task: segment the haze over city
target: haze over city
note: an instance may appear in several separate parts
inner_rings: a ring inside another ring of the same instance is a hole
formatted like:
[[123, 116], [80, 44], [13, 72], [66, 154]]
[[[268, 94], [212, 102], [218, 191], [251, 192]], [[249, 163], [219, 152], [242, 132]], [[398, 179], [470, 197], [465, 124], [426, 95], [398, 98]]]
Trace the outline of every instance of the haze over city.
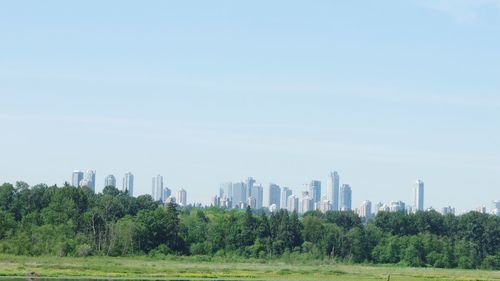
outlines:
[[21, 180], [33, 185], [43, 183], [60, 185], [71, 180], [71, 172], [76, 169], [97, 170], [96, 191], [101, 192], [107, 174], [115, 174], [119, 182], [126, 172], [132, 172], [135, 178], [134, 195], [151, 194], [151, 178], [158, 174], [164, 175], [164, 184], [175, 191], [181, 188], [188, 190], [189, 201], [208, 204], [224, 181], [241, 181], [250, 176], [267, 188], [270, 182], [292, 188], [297, 195], [314, 179], [326, 184], [328, 172], [339, 171], [342, 182], [352, 186], [352, 205], [357, 207], [365, 200], [385, 202], [401, 200], [412, 203], [412, 188], [418, 178], [425, 182], [425, 206], [439, 208], [450, 205], [460, 211], [471, 210], [500, 198], [500, 103], [498, 69], [500, 62], [500, 7], [498, 1], [443, 0], [439, 1], [371, 1], [366, 3], [318, 1], [306, 6], [293, 1], [253, 2], [156, 2], [152, 5], [121, 1], [70, 3], [55, 1], [25, 5], [15, 2], [2, 4], [0, 11], [0, 132], [0, 183]]

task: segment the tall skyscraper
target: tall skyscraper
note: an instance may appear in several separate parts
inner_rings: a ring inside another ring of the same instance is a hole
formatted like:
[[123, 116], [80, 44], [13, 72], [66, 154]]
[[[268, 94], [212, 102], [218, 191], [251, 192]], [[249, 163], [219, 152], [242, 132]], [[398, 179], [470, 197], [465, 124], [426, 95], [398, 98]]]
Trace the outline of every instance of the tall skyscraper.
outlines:
[[424, 209], [424, 182], [420, 180], [417, 180], [414, 187], [414, 210], [417, 211], [423, 211]]
[[152, 197], [154, 201], [159, 201], [164, 202], [165, 198], [164, 197], [163, 191], [164, 193], [163, 186], [163, 176], [159, 175], [152, 177]]
[[299, 211], [299, 199], [297, 196], [293, 195], [292, 195], [287, 198], [287, 210], [290, 212], [294, 212], [294, 211], [298, 213]]
[[281, 190], [279, 186], [275, 184], [271, 183], [269, 186], [269, 206], [273, 205], [274, 204], [278, 210], [279, 208], [280, 210], [280, 202]]
[[309, 193], [311, 197], [311, 198], [315, 204], [321, 201], [321, 182], [316, 180], [312, 180], [309, 186]]
[[372, 215], [372, 203], [368, 200], [364, 200], [366, 201], [363, 201], [359, 209], [359, 213], [358, 213], [361, 218], [369, 219]]
[[237, 182], [239, 183], [233, 183], [232, 186], [233, 200], [233, 204], [234, 206], [241, 205], [241, 203], [242, 203], [246, 204], [247, 198], [246, 186], [245, 183], [241, 182]]
[[336, 171], [334, 172], [329, 174], [327, 180], [327, 199], [331, 201], [332, 203], [332, 210], [334, 211], [338, 211], [339, 209], [339, 190], [340, 186], [339, 182], [339, 176], [337, 172]]
[[283, 187], [281, 193], [281, 208], [284, 209], [288, 209], [288, 197], [292, 195], [292, 191], [291, 189], [287, 187]]
[[80, 183], [81, 188], [82, 187], [86, 187], [90, 190], [95, 193], [95, 185], [96, 171], [94, 170], [88, 170], [85, 174], [83, 179]]
[[252, 188], [255, 182], [255, 181], [252, 177], [248, 177], [245, 183], [246, 185], [247, 193], [247, 197], [253, 196], [254, 197], [252, 193]]
[[105, 179], [105, 185], [104, 185], [105, 187], [109, 186], [116, 187], [116, 177], [115, 179], [114, 175], [108, 175]]
[[81, 186], [80, 185], [80, 182], [83, 180], [84, 174], [82, 171], [76, 170], [72, 172], [72, 186], [77, 187]]
[[182, 188], [177, 192], [177, 196], [178, 204], [182, 206], [186, 206], [187, 204], [187, 191]]
[[352, 208], [352, 192], [351, 187], [347, 184], [343, 184], [341, 188], [340, 189], [339, 195], [340, 199], [339, 202], [339, 206], [341, 211], [350, 211]]
[[253, 184], [252, 187], [251, 192], [252, 196], [250, 197], [254, 197], [256, 201], [256, 204], [255, 209], [261, 209], [263, 206], [263, 187], [259, 184], [260, 185]]
[[232, 182], [225, 182], [220, 185], [220, 189], [222, 192], [221, 197], [225, 197], [229, 199], [232, 199], [233, 197], [233, 186]]
[[134, 176], [131, 172], [127, 172], [124, 176], [123, 178], [122, 185], [122, 190], [123, 192], [127, 192], [129, 196], [133, 197], [134, 187]]

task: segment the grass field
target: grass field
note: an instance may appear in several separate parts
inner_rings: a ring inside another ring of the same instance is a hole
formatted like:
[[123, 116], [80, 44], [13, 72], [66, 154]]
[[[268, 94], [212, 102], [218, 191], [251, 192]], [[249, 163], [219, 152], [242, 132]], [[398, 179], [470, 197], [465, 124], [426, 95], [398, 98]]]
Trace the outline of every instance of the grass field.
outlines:
[[337, 264], [333, 262], [289, 262], [246, 260], [214, 259], [195, 257], [170, 257], [163, 259], [159, 259], [144, 257], [98, 257], [76, 258], [0, 256], [0, 276], [6, 277], [11, 276], [25, 277], [29, 272], [36, 272], [41, 277], [95, 278], [150, 279], [187, 279], [276, 280], [385, 280], [390, 273], [392, 281], [405, 280], [431, 280], [435, 281], [446, 280], [500, 280], [500, 271], [458, 270], [373, 266]]

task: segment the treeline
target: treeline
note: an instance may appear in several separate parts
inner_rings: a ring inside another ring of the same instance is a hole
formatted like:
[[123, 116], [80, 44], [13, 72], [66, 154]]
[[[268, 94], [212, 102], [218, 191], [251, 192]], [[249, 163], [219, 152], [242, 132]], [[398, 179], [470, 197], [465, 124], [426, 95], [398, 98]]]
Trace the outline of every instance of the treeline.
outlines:
[[226, 210], [215, 208], [179, 208], [174, 204], [163, 205], [153, 201], [149, 195], [132, 198], [112, 187], [106, 187], [102, 194], [95, 194], [85, 189], [67, 186], [61, 187], [41, 185], [30, 187], [21, 181], [15, 185], [7, 184], [0, 185], [0, 253], [19, 255], [47, 255], [70, 256], [105, 255], [112, 256], [135, 255], [200, 255], [234, 257], [250, 257], [262, 259], [333, 259], [343, 262], [385, 264], [398, 264], [421, 267], [500, 269], [500, 217], [472, 212], [459, 216], [445, 216], [433, 211], [413, 214], [397, 213], [380, 213], [372, 220], [365, 224], [352, 212], [310, 212], [302, 216], [282, 210], [269, 214], [246, 211]]

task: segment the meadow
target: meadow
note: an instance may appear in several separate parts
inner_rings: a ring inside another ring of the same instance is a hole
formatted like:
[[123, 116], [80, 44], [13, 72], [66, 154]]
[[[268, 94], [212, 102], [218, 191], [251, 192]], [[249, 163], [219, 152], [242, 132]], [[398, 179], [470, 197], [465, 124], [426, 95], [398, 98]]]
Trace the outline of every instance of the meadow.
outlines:
[[342, 264], [330, 260], [318, 261], [298, 261], [242, 259], [236, 258], [232, 259], [211, 257], [189, 257], [167, 256], [159, 258], [147, 257], [60, 257], [48, 256], [34, 257], [3, 255], [0, 258], [0, 274], [1, 278], [14, 277], [25, 278], [29, 273], [34, 272], [42, 278], [57, 278], [126, 279], [141, 279], [198, 280], [202, 279], [235, 280], [341, 280], [345, 281], [356, 280], [387, 280], [390, 274], [392, 280], [403, 280], [407, 281], [426, 280], [440, 281], [449, 280], [500, 280], [500, 271], [492, 271], [452, 269], [418, 268], [398, 267], [393, 265], [389, 266], [358, 265]]

